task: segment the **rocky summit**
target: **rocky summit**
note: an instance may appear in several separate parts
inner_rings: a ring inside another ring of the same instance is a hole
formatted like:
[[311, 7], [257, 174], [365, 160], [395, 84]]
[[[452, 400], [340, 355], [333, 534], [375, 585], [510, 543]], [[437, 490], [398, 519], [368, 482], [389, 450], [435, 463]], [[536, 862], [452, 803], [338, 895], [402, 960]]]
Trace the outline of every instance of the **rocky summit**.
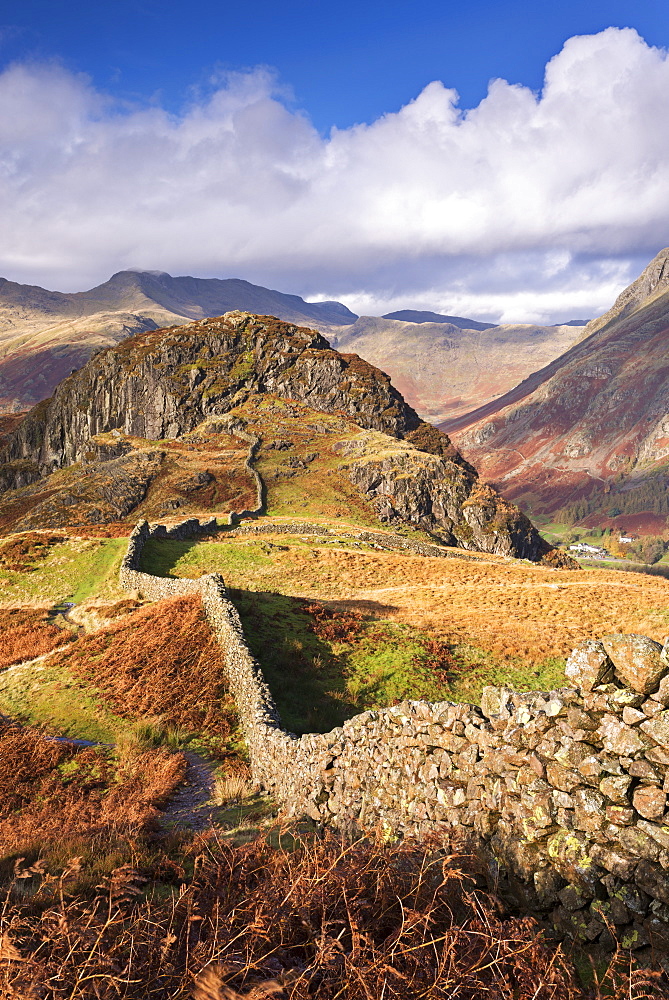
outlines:
[[415, 310], [401, 310], [383, 317], [358, 316], [338, 301], [307, 302], [300, 297], [236, 279], [174, 277], [161, 271], [125, 270], [91, 290], [66, 294], [0, 279], [0, 416], [25, 411], [51, 395], [62, 379], [85, 364], [94, 353], [141, 332], [216, 316], [234, 309], [273, 316], [320, 331], [339, 350], [356, 353], [389, 373], [394, 384], [422, 417], [434, 423], [467, 412], [501, 394], [566, 351], [580, 335], [574, 324], [546, 327], [524, 324], [494, 326], [471, 319]]
[[0, 414], [26, 410], [51, 394], [62, 379], [87, 362], [94, 353], [137, 333], [218, 315], [233, 308], [275, 315], [289, 322], [309, 325], [328, 335], [355, 321], [356, 316], [339, 302], [306, 302], [298, 296], [275, 291], [240, 279], [206, 279], [186, 276], [174, 277], [161, 271], [128, 270], [118, 272], [102, 284], [87, 291], [64, 293], [16, 283], [0, 277]]
[[[52, 398], [37, 405], [8, 437], [0, 464], [1, 512], [17, 510], [18, 522], [9, 515], [8, 526], [29, 525], [31, 504], [40, 504], [42, 524], [62, 524], [54, 498], [67, 475], [66, 495], [81, 495], [71, 476], [86, 482], [86, 522], [105, 522], [134, 512], [169, 459], [163, 442], [181, 442], [215, 417], [230, 416], [238, 431], [254, 411], [253, 447], [282, 448], [276, 437], [275, 402], [282, 400], [303, 408], [302, 420], [321, 412], [337, 418], [327, 431], [329, 451], [338, 458], [322, 474], [345, 475], [383, 523], [420, 527], [445, 544], [535, 560], [562, 561], [520, 511], [481, 481], [444, 433], [421, 420], [383, 373], [354, 354], [337, 353], [319, 333], [268, 317], [235, 311], [180, 327], [141, 333], [99, 354], [60, 384]], [[135, 466], [142, 474], [141, 489], [128, 489], [119, 497], [120, 476], [132, 481]], [[308, 476], [316, 477], [323, 459], [317, 454], [308, 456]], [[210, 471], [189, 470], [189, 475], [206, 485], [216, 478]], [[107, 503], [97, 502], [96, 482], [101, 484]]]

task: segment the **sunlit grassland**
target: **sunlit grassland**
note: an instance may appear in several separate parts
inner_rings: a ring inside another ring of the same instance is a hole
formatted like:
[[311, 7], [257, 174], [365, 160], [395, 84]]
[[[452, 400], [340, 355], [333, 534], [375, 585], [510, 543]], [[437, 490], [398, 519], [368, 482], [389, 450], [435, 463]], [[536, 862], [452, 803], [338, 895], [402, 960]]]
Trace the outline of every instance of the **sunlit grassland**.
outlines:
[[[342, 445], [363, 435], [376, 441], [375, 432], [363, 432], [353, 420], [342, 415], [327, 414], [293, 400], [289, 401], [266, 395], [252, 398], [230, 412], [245, 421], [248, 431], [260, 435], [262, 443], [253, 464], [265, 482], [268, 516], [296, 516], [302, 518], [340, 518], [343, 512], [347, 521], [355, 525], [378, 528], [379, 522], [371, 504], [351, 482], [345, 469], [346, 460], [342, 453]], [[377, 436], [391, 449], [396, 442], [382, 435]], [[266, 432], [271, 425], [271, 436]], [[274, 446], [280, 441], [280, 449]]]
[[[255, 466], [265, 482], [267, 493], [267, 516], [296, 516], [306, 519], [313, 517], [339, 517], [344, 512], [348, 522], [362, 526], [379, 528], [379, 522], [370, 504], [353, 485], [341, 468], [341, 457], [322, 453], [327, 444], [314, 443], [314, 447], [320, 447], [319, 457], [307, 465], [306, 469], [291, 469], [286, 464], [286, 453], [262, 451]], [[292, 448], [289, 454], [300, 459], [300, 452], [308, 452], [306, 447], [300, 449]]]
[[448, 661], [443, 663], [431, 650], [431, 636], [414, 628], [390, 621], [379, 621], [346, 612], [334, 619], [334, 629], [328, 630], [305, 602], [278, 594], [233, 590], [230, 595], [239, 612], [250, 649], [260, 662], [285, 726], [293, 732], [327, 731], [365, 709], [384, 707], [406, 699], [441, 700], [448, 697], [449, 685], [445, 674], [451, 664], [447, 649], [439, 650]]
[[490, 685], [507, 687], [517, 691], [554, 690], [565, 686], [565, 657], [547, 657], [530, 663], [518, 657], [497, 657], [488, 651], [466, 643], [455, 643], [451, 651], [459, 668], [454, 672], [449, 688], [448, 700], [480, 704], [483, 688]]
[[0, 712], [28, 724], [45, 726], [56, 735], [105, 743], [114, 743], [132, 729], [132, 722], [110, 711], [91, 686], [85, 684], [61, 665], [51, 667], [48, 661], [12, 667], [0, 674]]
[[55, 604], [65, 600], [79, 603], [94, 597], [116, 599], [124, 595], [118, 584], [118, 573], [123, 555], [127, 547], [127, 538], [87, 539], [71, 537], [53, 546], [45, 558], [36, 563], [32, 571], [14, 572], [0, 567], [0, 603], [14, 603], [52, 600]]
[[234, 587], [238, 579], [245, 585], [254, 577], [261, 581], [265, 570], [269, 580], [273, 575], [273, 561], [265, 551], [261, 541], [245, 540], [239, 544], [231, 544], [227, 542], [210, 542], [207, 546], [189, 541], [150, 539], [144, 547], [140, 567], [143, 571], [158, 576], [197, 578], [206, 573], [219, 572]]
[[303, 540], [289, 535], [268, 535], [261, 538], [240, 536], [223, 541], [188, 543], [152, 543], [146, 550], [146, 570], [196, 577], [204, 572], [221, 572], [228, 585], [240, 590], [326, 601], [344, 610], [356, 609], [373, 619], [407, 625], [449, 643], [460, 669], [450, 682], [450, 698], [477, 701], [485, 684], [503, 684], [520, 689], [550, 689], [564, 684], [563, 663], [578, 641], [616, 632], [643, 633], [662, 641], [669, 621], [669, 582], [661, 578], [588, 567], [578, 571], [557, 571], [519, 561], [484, 556], [473, 561], [419, 557], [353, 547], [349, 541], [329, 545], [318, 539]]
[[[296, 516], [304, 519], [329, 517], [338, 518], [345, 512], [346, 521], [356, 525], [373, 528], [379, 528], [379, 521], [370, 503], [350, 481], [345, 471], [341, 469], [342, 457], [331, 452], [332, 441], [311, 439], [300, 445], [293, 446], [288, 453], [266, 450], [261, 450], [255, 465], [266, 486], [268, 516]], [[318, 457], [307, 464], [305, 468], [292, 468], [287, 464], [291, 457], [300, 460], [316, 451]]]

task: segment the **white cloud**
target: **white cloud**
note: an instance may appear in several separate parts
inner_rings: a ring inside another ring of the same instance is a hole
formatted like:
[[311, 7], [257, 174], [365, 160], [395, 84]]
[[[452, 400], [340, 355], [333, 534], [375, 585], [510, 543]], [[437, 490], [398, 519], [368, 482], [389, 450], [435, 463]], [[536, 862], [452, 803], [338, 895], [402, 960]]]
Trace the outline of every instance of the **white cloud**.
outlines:
[[541, 95], [502, 80], [492, 81], [487, 97], [471, 111], [459, 110], [457, 93], [434, 81], [399, 112], [321, 138], [305, 115], [287, 108], [273, 77], [266, 69], [226, 77], [209, 96], [197, 98], [177, 117], [158, 107], [119, 107], [83, 78], [54, 65], [13, 65], [0, 74], [0, 274], [17, 280], [73, 289], [98, 282], [119, 268], [137, 265], [179, 273], [244, 277], [287, 290], [343, 298], [354, 308], [368, 305], [378, 312], [408, 305], [506, 319], [561, 318], [603, 310], [644, 261], [669, 241], [669, 63], [666, 52], [648, 46], [633, 29], [608, 29], [597, 35], [571, 38], [548, 65]]

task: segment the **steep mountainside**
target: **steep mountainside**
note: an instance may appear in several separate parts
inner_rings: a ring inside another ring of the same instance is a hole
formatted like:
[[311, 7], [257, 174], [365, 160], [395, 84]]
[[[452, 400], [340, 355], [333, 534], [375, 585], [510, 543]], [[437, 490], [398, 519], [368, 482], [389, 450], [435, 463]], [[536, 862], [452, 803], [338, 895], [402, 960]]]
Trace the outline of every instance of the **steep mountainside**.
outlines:
[[579, 342], [565, 354], [496, 401], [455, 420], [446, 421], [440, 426], [449, 432], [484, 475], [509, 497], [519, 501], [535, 512], [551, 513], [568, 505], [579, 517], [630, 515], [645, 510], [656, 514], [662, 526], [666, 517], [666, 465], [669, 460], [669, 248], [660, 252], [636, 281], [619, 296], [611, 310], [587, 325]]
[[[144, 497], [165, 456], [156, 442], [179, 441], [213, 417], [239, 413], [246, 406], [265, 407], [266, 423], [254, 435], [277, 447], [274, 410], [278, 399], [306, 405], [311, 413], [333, 414], [351, 424], [333, 429], [342, 440], [329, 450], [340, 455], [337, 465], [385, 523], [412, 523], [449, 543], [457, 542], [463, 547], [538, 559], [551, 553], [525, 516], [481, 483], [444, 434], [422, 421], [391, 384], [389, 377], [355, 355], [334, 352], [320, 334], [270, 318], [233, 311], [220, 318], [134, 336], [94, 357], [86, 366], [63, 381], [51, 399], [36, 406], [9, 437], [0, 466], [4, 510], [15, 509], [24, 518], [38, 490], [40, 505], [62, 488], [62, 477], [80, 463], [77, 475], [88, 479], [87, 520], [100, 521], [114, 519], [96, 500], [97, 481], [104, 499], [128, 515]], [[130, 481], [141, 473], [142, 485], [137, 496], [126, 488], [123, 500], [109, 494], [116, 476]], [[73, 495], [74, 485], [68, 480], [65, 494]], [[353, 441], [360, 430], [369, 433]]]
[[287, 321], [312, 325], [326, 333], [354, 321], [357, 317], [339, 302], [307, 303], [298, 296], [281, 293], [238, 279], [203, 279], [188, 277], [172, 277], [164, 272], [121, 271], [103, 284], [85, 292], [66, 294], [0, 279], [0, 413], [26, 409], [50, 395], [57, 384], [74, 369], [82, 367], [95, 351], [114, 344], [133, 333], [220, 314], [231, 309], [242, 309], [275, 315]]
[[[352, 350], [387, 372], [408, 401], [425, 419], [435, 422], [453, 418], [500, 396], [535, 371], [565, 352], [579, 337], [581, 330], [569, 324], [551, 327], [528, 325], [506, 325], [490, 327], [457, 317], [441, 317], [431, 320], [436, 314], [409, 311], [382, 318], [362, 317], [338, 334], [337, 349]], [[402, 317], [425, 317], [411, 322], [400, 321]]]

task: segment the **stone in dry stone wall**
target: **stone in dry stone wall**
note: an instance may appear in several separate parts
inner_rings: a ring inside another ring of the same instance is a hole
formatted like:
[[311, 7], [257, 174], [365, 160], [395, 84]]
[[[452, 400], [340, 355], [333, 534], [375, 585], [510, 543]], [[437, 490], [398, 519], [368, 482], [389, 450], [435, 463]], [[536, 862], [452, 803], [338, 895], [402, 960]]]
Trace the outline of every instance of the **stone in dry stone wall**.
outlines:
[[657, 689], [660, 680], [667, 671], [667, 666], [661, 657], [663, 646], [653, 640], [641, 635], [610, 635], [602, 637], [602, 644], [614, 666], [616, 678], [624, 685], [645, 694], [649, 694]]
[[[517, 693], [505, 688], [485, 688], [481, 709], [467, 704], [411, 702], [359, 715], [329, 733], [298, 737], [284, 731], [260, 667], [248, 650], [237, 613], [219, 576], [213, 574], [198, 581], [175, 581], [199, 586], [208, 620], [225, 655], [230, 684], [246, 734], [254, 777], [291, 813], [345, 830], [378, 830], [388, 838], [433, 836], [450, 847], [477, 851], [486, 860], [492, 884], [523, 908], [548, 917], [558, 933], [612, 947], [615, 935], [625, 948], [666, 961], [669, 948], [669, 685], [668, 649], [638, 637], [615, 636], [580, 646], [570, 658], [569, 675], [575, 686], [548, 692]], [[126, 561], [138, 565], [138, 552], [153, 530], [143, 523], [133, 531]], [[665, 676], [659, 677], [658, 660], [664, 664]], [[128, 565], [121, 572], [138, 572]]]

